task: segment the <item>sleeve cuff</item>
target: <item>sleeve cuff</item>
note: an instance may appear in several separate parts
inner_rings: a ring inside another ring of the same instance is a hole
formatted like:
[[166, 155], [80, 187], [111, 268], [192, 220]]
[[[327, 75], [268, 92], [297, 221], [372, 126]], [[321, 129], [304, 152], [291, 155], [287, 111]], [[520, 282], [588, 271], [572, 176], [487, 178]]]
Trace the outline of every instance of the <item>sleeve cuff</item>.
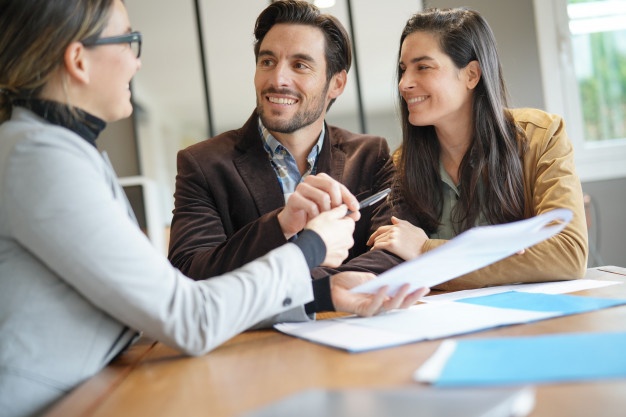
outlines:
[[330, 276], [328, 276], [318, 279], [312, 281], [314, 300], [306, 304], [305, 305], [305, 311], [307, 315], [312, 315], [310, 314], [326, 311], [336, 311], [332, 302], [330, 283]]
[[309, 269], [315, 268], [323, 262], [326, 256], [326, 247], [324, 242], [320, 236], [315, 232], [311, 230], [303, 230], [298, 236], [298, 237], [294, 242], [301, 250], [306, 260]]

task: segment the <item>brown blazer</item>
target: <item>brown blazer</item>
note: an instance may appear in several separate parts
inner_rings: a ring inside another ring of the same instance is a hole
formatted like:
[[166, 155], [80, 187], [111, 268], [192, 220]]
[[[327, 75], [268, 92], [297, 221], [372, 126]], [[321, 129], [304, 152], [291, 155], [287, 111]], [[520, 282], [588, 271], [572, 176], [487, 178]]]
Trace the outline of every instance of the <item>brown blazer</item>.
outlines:
[[[180, 151], [177, 157], [178, 173], [176, 179], [175, 199], [168, 257], [173, 265], [192, 278], [201, 279], [223, 274], [259, 257], [286, 242], [276, 216], [285, 204], [282, 190], [263, 145], [258, 128], [258, 119], [255, 112], [242, 128], [226, 132]], [[318, 159], [317, 173], [326, 173], [344, 184], [359, 200], [367, 197], [389, 186], [395, 171], [385, 138], [354, 133], [332, 126], [326, 126], [325, 140]], [[367, 254], [348, 269], [381, 272], [401, 262], [399, 258], [381, 251], [368, 252], [367, 239], [377, 227], [390, 223], [390, 214], [385, 204], [379, 204], [371, 208], [362, 210], [354, 235], [355, 244], [350, 252], [348, 261], [366, 252]], [[331, 270], [319, 268], [311, 272], [314, 277], [326, 276]]]

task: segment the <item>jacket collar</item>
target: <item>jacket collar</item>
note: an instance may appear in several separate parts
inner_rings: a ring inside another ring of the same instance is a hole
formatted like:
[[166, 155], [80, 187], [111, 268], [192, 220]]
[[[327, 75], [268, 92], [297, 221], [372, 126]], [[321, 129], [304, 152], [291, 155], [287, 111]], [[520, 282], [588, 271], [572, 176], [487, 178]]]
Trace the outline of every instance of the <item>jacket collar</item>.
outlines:
[[[268, 159], [268, 155], [263, 147], [263, 140], [259, 134], [258, 117], [255, 110], [244, 125], [234, 133], [237, 137], [235, 146], [241, 153], [233, 162], [257, 204], [259, 212], [265, 213], [284, 207], [284, 197], [274, 171]], [[345, 152], [341, 148], [341, 135], [339, 130], [328, 126], [325, 122], [325, 137], [322, 148], [318, 157], [317, 168], [317, 173], [325, 173], [336, 179], [342, 179], [346, 158]]]

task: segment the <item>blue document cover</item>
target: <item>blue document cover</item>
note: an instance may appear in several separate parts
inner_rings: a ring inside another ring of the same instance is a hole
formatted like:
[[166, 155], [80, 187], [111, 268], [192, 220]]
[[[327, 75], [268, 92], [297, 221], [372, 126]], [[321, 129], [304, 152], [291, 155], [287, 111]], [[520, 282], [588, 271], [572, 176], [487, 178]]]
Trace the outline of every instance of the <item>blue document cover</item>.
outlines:
[[[626, 332], [618, 333], [583, 333], [555, 335], [467, 340], [446, 340], [434, 355], [416, 373], [416, 379], [443, 387], [528, 384], [615, 378], [626, 378]], [[626, 304], [626, 300], [599, 298], [558, 294], [506, 292], [492, 295], [463, 299], [456, 302], [499, 308], [556, 313], [560, 316], [583, 313]]]
[[524, 337], [519, 337], [456, 341], [456, 346], [444, 365], [438, 378], [433, 383], [440, 387], [527, 384], [619, 378], [626, 378], [626, 332], [617, 333], [593, 333]]
[[455, 302], [467, 303], [491, 307], [515, 309], [522, 310], [560, 313], [566, 315], [582, 313], [626, 304], [626, 300], [620, 299], [615, 299], [599, 298], [561, 294], [530, 293], [510, 291], [502, 293], [470, 298], [460, 299]]

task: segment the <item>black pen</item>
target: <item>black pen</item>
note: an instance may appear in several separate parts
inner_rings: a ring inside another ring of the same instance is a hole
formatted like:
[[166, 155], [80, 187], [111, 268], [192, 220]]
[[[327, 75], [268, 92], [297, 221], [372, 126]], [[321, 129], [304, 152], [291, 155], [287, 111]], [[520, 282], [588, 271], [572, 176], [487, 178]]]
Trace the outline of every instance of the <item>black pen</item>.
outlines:
[[[385, 189], [359, 202], [359, 210], [370, 206], [381, 200], [387, 196], [391, 191], [390, 187]], [[347, 214], [351, 214], [353, 212], [350, 210], [348, 210]]]

